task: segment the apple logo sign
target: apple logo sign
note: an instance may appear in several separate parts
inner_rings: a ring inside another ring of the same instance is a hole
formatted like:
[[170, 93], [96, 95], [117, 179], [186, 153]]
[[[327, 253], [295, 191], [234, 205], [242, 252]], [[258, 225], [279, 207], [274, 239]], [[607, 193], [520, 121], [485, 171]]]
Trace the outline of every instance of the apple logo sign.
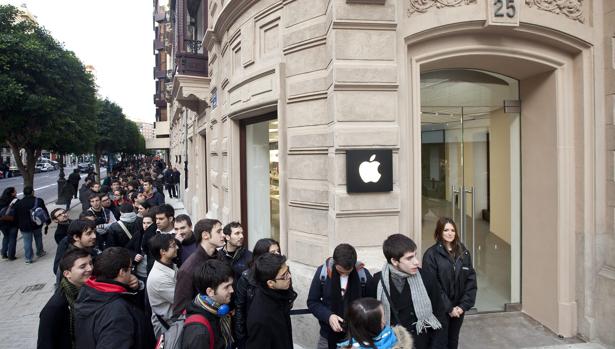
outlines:
[[368, 161], [362, 162], [359, 167], [359, 173], [361, 180], [365, 183], [369, 183], [371, 182], [376, 183], [380, 180], [381, 176], [380, 171], [379, 173], [378, 169], [380, 165], [380, 162], [376, 161], [375, 162], [376, 154], [372, 154]]
[[393, 190], [393, 164], [392, 149], [348, 149], [346, 152], [346, 189], [348, 193], [389, 192]]

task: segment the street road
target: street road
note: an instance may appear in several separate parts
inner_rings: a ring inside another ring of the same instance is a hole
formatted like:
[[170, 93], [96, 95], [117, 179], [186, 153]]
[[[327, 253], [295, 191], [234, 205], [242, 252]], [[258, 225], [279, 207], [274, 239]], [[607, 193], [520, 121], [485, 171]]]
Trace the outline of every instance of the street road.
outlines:
[[[57, 201], [57, 182], [59, 174], [59, 170], [37, 173], [34, 176], [34, 186], [35, 196], [42, 198], [46, 204]], [[0, 194], [8, 187], [15, 187], [18, 193], [19, 198], [23, 197], [23, 177], [20, 176], [15, 177], [0, 179]], [[74, 167], [66, 168], [65, 169], [65, 179], [73, 171]], [[106, 169], [101, 167], [101, 175], [103, 179], [106, 174]], [[82, 172], [81, 179], [85, 178], [86, 174]], [[81, 186], [83, 181], [78, 185]]]

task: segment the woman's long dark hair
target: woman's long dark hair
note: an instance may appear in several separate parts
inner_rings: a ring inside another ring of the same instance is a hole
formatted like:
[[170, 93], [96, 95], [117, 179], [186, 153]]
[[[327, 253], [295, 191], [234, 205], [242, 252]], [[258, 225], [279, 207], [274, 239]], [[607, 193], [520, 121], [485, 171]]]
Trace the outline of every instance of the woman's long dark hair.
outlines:
[[9, 205], [12, 200], [14, 199], [13, 193], [15, 193], [16, 192], [15, 187], [8, 187], [6, 188], [5, 188], [1, 196], [0, 197], [0, 206], [5, 206]]
[[279, 242], [273, 239], [269, 238], [264, 238], [258, 240], [255, 245], [252, 252], [252, 259], [249, 263], [250, 266], [252, 266], [255, 260], [260, 256], [264, 254], [269, 252], [270, 247], [274, 245], [280, 246]]
[[374, 338], [378, 336], [382, 330], [382, 319], [383, 315], [381, 309], [382, 305], [381, 302], [373, 298], [358, 298], [350, 304], [345, 313], [345, 323], [347, 327], [347, 337], [350, 341], [350, 349], [353, 340], [357, 342], [361, 345], [370, 347], [376, 349]]
[[446, 217], [442, 217], [437, 221], [434, 235], [434, 239], [439, 242], [445, 245], [445, 242], [443, 236], [443, 231], [447, 223], [453, 226], [455, 233], [455, 237], [451, 244], [452, 251], [446, 251], [453, 254], [455, 258], [461, 255], [462, 251], [461, 244], [459, 238], [459, 234], [456, 223], [450, 218]]

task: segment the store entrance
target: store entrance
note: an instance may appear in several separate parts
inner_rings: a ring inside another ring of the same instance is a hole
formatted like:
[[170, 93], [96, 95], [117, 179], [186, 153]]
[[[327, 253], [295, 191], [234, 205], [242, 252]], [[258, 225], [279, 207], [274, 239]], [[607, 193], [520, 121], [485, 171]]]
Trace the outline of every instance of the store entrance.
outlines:
[[479, 288], [475, 308], [480, 312], [505, 310], [507, 304], [520, 302], [521, 187], [520, 172], [520, 118], [519, 85], [517, 80], [495, 73], [471, 69], [444, 69], [421, 73], [421, 143], [422, 203], [422, 246], [423, 252], [434, 243], [435, 222], [442, 216], [453, 218], [457, 224], [462, 241], [471, 253], [477, 274]]

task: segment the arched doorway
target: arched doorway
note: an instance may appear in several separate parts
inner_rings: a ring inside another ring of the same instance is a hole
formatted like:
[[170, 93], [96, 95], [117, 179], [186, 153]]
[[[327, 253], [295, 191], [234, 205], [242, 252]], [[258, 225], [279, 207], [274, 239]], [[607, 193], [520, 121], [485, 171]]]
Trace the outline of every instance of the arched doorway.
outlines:
[[[452, 217], [456, 222], [461, 240], [471, 253], [480, 283], [475, 307], [479, 312], [490, 311], [504, 311], [507, 304], [520, 303], [520, 197], [521, 189], [519, 84], [517, 80], [500, 74], [474, 69], [439, 69], [421, 73], [421, 168], [422, 190], [422, 241], [433, 241], [433, 234], [436, 221], [439, 217]], [[426, 243], [421, 246], [425, 249], [431, 245]]]
[[[408, 117], [399, 119], [403, 133], [400, 156], [407, 159], [409, 165], [400, 167], [401, 176], [406, 179], [401, 188], [407, 201], [402, 202], [402, 209], [411, 213], [410, 218], [401, 217], [401, 227], [407, 226], [422, 249], [433, 244], [432, 226], [423, 234], [423, 218], [426, 213], [423, 209], [423, 122], [421, 75], [441, 70], [453, 71], [470, 70], [502, 79], [508, 77], [518, 81], [518, 94], [521, 105], [520, 122], [520, 220], [510, 219], [511, 239], [515, 224], [520, 225], [520, 244], [511, 243], [510, 274], [510, 302], [503, 306], [507, 309], [520, 309], [563, 337], [577, 334], [578, 310], [577, 297], [584, 297], [591, 288], [577, 268], [587, 252], [576, 243], [575, 230], [582, 218], [575, 206], [589, 197], [582, 190], [591, 186], [591, 178], [586, 176], [582, 162], [584, 151], [592, 149], [592, 140], [581, 135], [591, 133], [591, 122], [593, 115], [591, 89], [585, 89], [585, 83], [590, 80], [592, 68], [588, 48], [584, 43], [567, 36], [533, 27], [525, 27], [504, 33], [497, 29], [480, 27], [475, 23], [459, 24], [455, 33], [444, 27], [408, 35], [405, 39], [407, 66], [407, 72], [402, 83], [405, 94], [401, 104], [407, 106]], [[464, 193], [464, 209], [470, 232], [472, 216], [465, 209], [471, 206], [471, 195]], [[444, 182], [439, 198], [445, 198], [450, 182]], [[501, 245], [491, 241], [490, 252], [498, 251]], [[460, 217], [460, 206], [456, 206], [457, 218]], [[515, 255], [520, 255], [518, 262], [512, 259]], [[465, 109], [455, 113], [465, 115]], [[582, 309], [590, 314], [592, 309]], [[512, 271], [517, 266], [520, 272]], [[460, 186], [468, 187], [463, 181]]]

